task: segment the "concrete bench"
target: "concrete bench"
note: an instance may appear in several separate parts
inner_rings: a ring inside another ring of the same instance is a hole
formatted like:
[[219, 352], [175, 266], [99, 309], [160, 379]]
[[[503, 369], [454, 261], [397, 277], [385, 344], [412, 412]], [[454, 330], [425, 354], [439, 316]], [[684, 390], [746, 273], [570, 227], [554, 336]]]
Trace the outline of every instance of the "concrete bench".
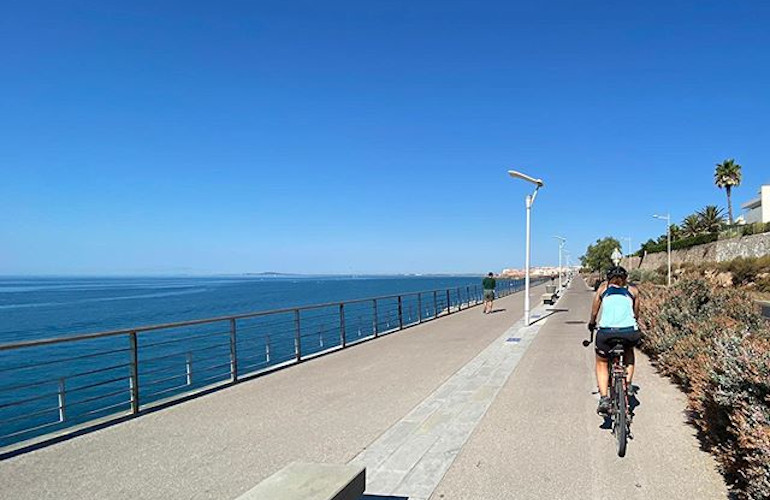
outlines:
[[550, 304], [548, 305], [555, 303], [556, 294], [554, 293], [544, 293], [542, 296], [542, 300], [544, 304]]
[[240, 496], [237, 500], [357, 500], [363, 495], [365, 488], [365, 467], [360, 466], [307, 463], [294, 462], [264, 480], [255, 487]]

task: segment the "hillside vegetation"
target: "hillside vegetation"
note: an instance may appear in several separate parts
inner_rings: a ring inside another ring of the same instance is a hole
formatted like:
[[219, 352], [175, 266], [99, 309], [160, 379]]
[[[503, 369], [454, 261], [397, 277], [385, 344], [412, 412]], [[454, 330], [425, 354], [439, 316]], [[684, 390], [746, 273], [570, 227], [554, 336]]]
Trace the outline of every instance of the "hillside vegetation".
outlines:
[[[702, 279], [714, 286], [723, 288], [734, 287], [750, 293], [753, 298], [770, 299], [770, 255], [757, 258], [739, 258], [729, 261], [718, 263], [711, 262], [698, 264], [687, 263], [676, 265], [672, 268], [672, 273], [675, 280]], [[630, 271], [629, 277], [632, 282], [641, 283], [665, 284], [667, 272], [666, 266], [662, 266], [654, 270], [635, 269]]]
[[[739, 499], [754, 500], [770, 498], [770, 322], [759, 315], [747, 293], [738, 289], [716, 286], [703, 279], [683, 279], [670, 288], [648, 285], [642, 286], [643, 298], [640, 325], [644, 334], [642, 348], [651, 358], [660, 371], [678, 383], [687, 394], [690, 416], [707, 448], [717, 457], [723, 473]], [[745, 262], [732, 269], [734, 279], [741, 280]]]

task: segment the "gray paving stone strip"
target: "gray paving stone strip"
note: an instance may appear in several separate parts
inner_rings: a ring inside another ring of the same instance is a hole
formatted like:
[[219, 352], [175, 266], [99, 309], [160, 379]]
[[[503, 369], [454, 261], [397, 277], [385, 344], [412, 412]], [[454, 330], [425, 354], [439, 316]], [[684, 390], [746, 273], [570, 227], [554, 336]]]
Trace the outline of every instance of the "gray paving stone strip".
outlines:
[[519, 320], [399, 421], [349, 463], [367, 466], [367, 494], [407, 497], [411, 500], [427, 499], [433, 492], [461, 449], [504, 385], [542, 326], [547, 320], [546, 307], [541, 305], [532, 310], [533, 320], [540, 320], [526, 328], [523, 318]]

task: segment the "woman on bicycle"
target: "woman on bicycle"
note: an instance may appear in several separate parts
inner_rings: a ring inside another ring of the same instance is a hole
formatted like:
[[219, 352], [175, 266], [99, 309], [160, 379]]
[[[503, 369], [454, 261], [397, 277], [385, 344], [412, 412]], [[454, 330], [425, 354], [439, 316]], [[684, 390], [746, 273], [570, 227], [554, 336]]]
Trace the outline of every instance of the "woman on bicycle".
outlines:
[[641, 337], [637, 322], [640, 301], [638, 289], [627, 282], [627, 271], [622, 267], [616, 266], [609, 269], [606, 282], [602, 283], [596, 292], [593, 302], [590, 320], [588, 326], [590, 331], [596, 330], [598, 316], [599, 321], [595, 344], [596, 350], [596, 374], [600, 397], [599, 405], [597, 410], [598, 414], [606, 414], [610, 408], [610, 399], [608, 395], [608, 382], [609, 376], [608, 353], [611, 348], [609, 340], [621, 340], [625, 347], [624, 357], [627, 367], [627, 387], [631, 392], [635, 360], [634, 349]]

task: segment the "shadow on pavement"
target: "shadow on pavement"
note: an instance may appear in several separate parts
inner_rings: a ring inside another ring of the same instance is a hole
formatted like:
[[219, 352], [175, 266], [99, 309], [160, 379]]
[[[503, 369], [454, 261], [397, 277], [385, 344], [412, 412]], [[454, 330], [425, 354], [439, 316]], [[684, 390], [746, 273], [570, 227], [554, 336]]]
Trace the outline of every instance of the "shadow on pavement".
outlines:
[[371, 495], [365, 494], [358, 500], [409, 500], [408, 497], [396, 496], [391, 496]]
[[504, 308], [500, 308], [498, 309], [494, 309], [489, 312], [492, 314], [501, 312], [505, 312], [507, 310]]
[[634, 391], [634, 395], [629, 398], [629, 408], [632, 415], [634, 415], [636, 408], [641, 405], [641, 401], [639, 400], [637, 396], [640, 391], [640, 386], [633, 384]]
[[558, 309], [554, 308], [552, 309], [547, 309], [546, 312], [548, 313], [541, 316], [535, 318], [534, 315], [529, 325], [533, 325], [550, 317], [557, 313], [568, 312], [570, 310], [565, 308], [563, 309]]

